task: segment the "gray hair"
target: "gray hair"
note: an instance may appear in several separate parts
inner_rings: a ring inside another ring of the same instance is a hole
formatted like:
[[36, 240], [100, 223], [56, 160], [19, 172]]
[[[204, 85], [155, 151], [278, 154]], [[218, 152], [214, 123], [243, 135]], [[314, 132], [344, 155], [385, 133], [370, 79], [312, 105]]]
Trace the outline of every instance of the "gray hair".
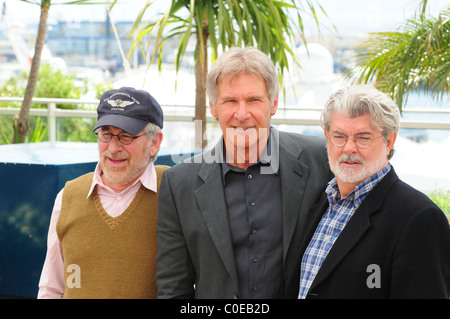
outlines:
[[[400, 113], [394, 101], [382, 92], [369, 85], [357, 85], [340, 89], [332, 94], [327, 102], [321, 115], [321, 126], [327, 131], [329, 131], [333, 112], [335, 112], [353, 118], [369, 114], [372, 128], [381, 131], [386, 141], [389, 134], [398, 132], [399, 128]], [[388, 160], [392, 158], [394, 151], [393, 148], [388, 156]]]
[[[146, 147], [146, 153], [148, 153], [150, 147], [157, 132], [161, 131], [161, 128], [157, 125], [150, 122], [149, 122], [144, 129], [145, 133], [146, 134], [147, 134], [148, 139]], [[154, 162], [156, 161], [159, 150], [154, 154], [154, 155], [150, 157], [150, 161]]]
[[254, 75], [261, 76], [265, 81], [270, 101], [272, 104], [279, 92], [279, 81], [277, 71], [273, 63], [268, 56], [256, 48], [250, 47], [243, 48], [233, 47], [219, 56], [212, 66], [210, 71], [207, 76], [206, 85], [206, 92], [211, 103], [215, 105], [217, 97], [217, 85], [222, 79], [228, 76], [232, 79], [243, 73], [248, 73]]

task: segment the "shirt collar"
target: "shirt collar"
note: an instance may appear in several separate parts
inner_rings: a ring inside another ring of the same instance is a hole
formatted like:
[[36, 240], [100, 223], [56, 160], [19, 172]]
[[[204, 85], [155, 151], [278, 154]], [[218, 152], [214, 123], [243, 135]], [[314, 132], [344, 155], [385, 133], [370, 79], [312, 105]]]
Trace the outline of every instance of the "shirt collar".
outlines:
[[[347, 196], [343, 200], [347, 200], [354, 201], [356, 205], [361, 203], [372, 189], [382, 180], [391, 169], [391, 164], [389, 163], [384, 168], [366, 180], [357, 185], [353, 191]], [[341, 195], [337, 183], [336, 178], [334, 178], [329, 182], [325, 191], [327, 195], [330, 205], [337, 202], [337, 201], [341, 200]]]
[[[134, 186], [138, 183], [140, 183], [146, 188], [156, 193], [157, 191], [157, 178], [154, 163], [151, 161], [144, 171], [136, 181], [131, 185], [127, 187], [124, 191]], [[94, 173], [93, 180], [90, 189], [88, 193], [87, 198], [91, 196], [92, 193], [96, 186], [107, 189], [113, 191], [112, 189], [104, 184], [101, 177], [102, 173], [99, 163], [97, 163]]]
[[[254, 165], [271, 167], [275, 174], [279, 174], [279, 170], [275, 171], [272, 165], [272, 159], [271, 157], [272, 153], [272, 149], [276, 150], [279, 149], [278, 140], [277, 138], [272, 138], [272, 129], [270, 128], [268, 141], [266, 148], [259, 159]], [[231, 170], [237, 172], [246, 172], [242, 169], [231, 165], [226, 162], [226, 154], [227, 153], [223, 152], [222, 159], [222, 172], [223, 182], [225, 185], [225, 175]], [[222, 138], [223, 141], [223, 135]]]

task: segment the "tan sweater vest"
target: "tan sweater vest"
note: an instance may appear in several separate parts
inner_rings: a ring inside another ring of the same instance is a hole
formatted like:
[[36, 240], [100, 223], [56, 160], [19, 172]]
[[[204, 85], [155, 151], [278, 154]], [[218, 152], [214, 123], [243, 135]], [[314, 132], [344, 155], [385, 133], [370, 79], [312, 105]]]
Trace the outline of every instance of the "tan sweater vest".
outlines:
[[[89, 173], [65, 184], [62, 201], [61, 214], [57, 222], [56, 229], [63, 250], [65, 277], [65, 289], [64, 298], [156, 298], [156, 232], [158, 195], [142, 186], [129, 206], [124, 213], [115, 218], [108, 215], [103, 208], [96, 190], [86, 199], [89, 190], [92, 183], [93, 173]], [[156, 165], [158, 190], [163, 170], [168, 166]]]

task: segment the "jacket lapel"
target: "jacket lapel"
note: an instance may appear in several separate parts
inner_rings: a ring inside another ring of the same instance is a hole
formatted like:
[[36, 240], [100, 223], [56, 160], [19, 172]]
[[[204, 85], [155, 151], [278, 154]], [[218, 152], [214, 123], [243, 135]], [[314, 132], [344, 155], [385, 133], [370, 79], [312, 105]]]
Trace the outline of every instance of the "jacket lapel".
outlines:
[[221, 153], [220, 148], [222, 143], [219, 143], [214, 149], [220, 151], [214, 154], [210, 152], [205, 156], [212, 156], [205, 160], [200, 170], [198, 175], [205, 183], [195, 190], [195, 195], [200, 209], [214, 244], [230, 276], [238, 288], [238, 280], [230, 231], [222, 181], [220, 161], [217, 160]]
[[327, 196], [325, 192], [323, 192], [317, 204], [312, 207], [310, 211], [310, 219], [308, 223], [307, 229], [305, 231], [305, 235], [302, 240], [299, 247], [300, 247], [299, 251], [302, 255], [301, 258], [303, 258], [303, 255], [307, 248], [314, 234], [317, 227], [326, 211], [328, 207], [328, 203]]
[[[358, 243], [360, 239], [368, 230], [371, 226], [370, 216], [379, 210], [390, 188], [398, 178], [393, 168], [391, 170], [368, 195], [360, 207], [355, 212], [337, 239], [323, 263], [319, 271], [310, 288], [310, 292], [327, 277], [331, 274], [333, 270], [352, 249]], [[321, 217], [315, 221], [317, 226], [321, 218], [328, 208], [328, 202], [325, 195], [321, 200], [321, 214], [317, 214]], [[315, 228], [308, 235], [309, 240], [312, 238]], [[307, 250], [305, 245], [302, 250]], [[309, 241], [305, 244], [308, 245]]]
[[366, 232], [370, 227], [370, 221], [369, 216], [374, 210], [366, 205], [362, 205], [361, 208], [356, 211], [337, 239], [324, 261], [313, 283], [310, 288], [310, 291], [330, 274], [333, 270], [354, 246]]
[[[285, 260], [297, 225], [305, 225], [304, 221], [298, 222], [299, 218], [304, 220], [307, 217], [300, 214], [301, 204], [303, 199], [304, 191], [309, 172], [309, 168], [302, 164], [298, 159], [301, 153], [301, 149], [297, 154], [293, 154], [289, 146], [284, 144], [282, 138], [278, 140], [280, 141], [279, 149], [280, 173], [282, 192], [282, 206], [283, 228], [283, 258]], [[297, 229], [297, 231], [303, 231], [303, 229]], [[276, 133], [280, 133], [273, 129]]]

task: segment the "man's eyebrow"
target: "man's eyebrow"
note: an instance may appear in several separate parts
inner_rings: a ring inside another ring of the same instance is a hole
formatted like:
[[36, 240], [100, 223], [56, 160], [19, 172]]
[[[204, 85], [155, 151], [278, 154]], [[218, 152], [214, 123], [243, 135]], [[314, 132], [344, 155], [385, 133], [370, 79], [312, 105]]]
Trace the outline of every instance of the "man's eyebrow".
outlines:
[[231, 96], [223, 96], [218, 98], [218, 100], [232, 100], [236, 99], [235, 97], [230, 95]]
[[247, 97], [247, 100], [254, 100], [252, 99], [262, 100], [264, 97], [260, 95], [251, 95]]
[[374, 135], [374, 134], [373, 132], [365, 131], [361, 131], [363, 132], [359, 132], [354, 135], [358, 135], [356, 136], [364, 135]]
[[[358, 132], [354, 135], [356, 136], [365, 135], [373, 135], [373, 132], [367, 131], [360, 131], [362, 132]], [[347, 134], [339, 130], [335, 130], [330, 133], [336, 134], [339, 134], [347, 136]]]

